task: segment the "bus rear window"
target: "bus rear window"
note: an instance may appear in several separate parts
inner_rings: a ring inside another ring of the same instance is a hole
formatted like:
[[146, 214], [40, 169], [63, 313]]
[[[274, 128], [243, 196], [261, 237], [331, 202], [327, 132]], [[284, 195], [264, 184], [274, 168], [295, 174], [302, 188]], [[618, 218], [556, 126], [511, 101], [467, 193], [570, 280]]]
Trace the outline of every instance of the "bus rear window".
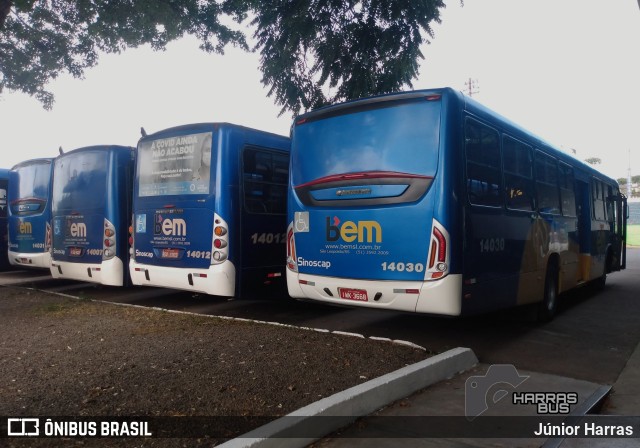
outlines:
[[106, 197], [105, 193], [107, 185], [107, 153], [99, 151], [82, 151], [59, 158], [55, 161], [53, 189], [53, 200], [52, 205], [54, 213], [61, 210], [73, 210], [80, 205], [85, 210], [98, 209], [104, 207]]
[[32, 198], [41, 199], [46, 201], [48, 199], [51, 174], [51, 164], [47, 162], [43, 163], [36, 163], [20, 166], [15, 170], [18, 174], [18, 189], [9, 193], [11, 197], [10, 200], [15, 200], [19, 199]]
[[441, 103], [419, 100], [387, 107], [379, 107], [317, 120], [295, 126], [292, 150], [292, 181], [294, 186], [299, 185], [327, 176], [346, 173], [372, 171], [395, 172], [433, 176], [437, 168]]
[[194, 195], [210, 194], [210, 181], [212, 138], [212, 132], [207, 132], [141, 141], [139, 144], [137, 164], [138, 192], [139, 197], [174, 195]]

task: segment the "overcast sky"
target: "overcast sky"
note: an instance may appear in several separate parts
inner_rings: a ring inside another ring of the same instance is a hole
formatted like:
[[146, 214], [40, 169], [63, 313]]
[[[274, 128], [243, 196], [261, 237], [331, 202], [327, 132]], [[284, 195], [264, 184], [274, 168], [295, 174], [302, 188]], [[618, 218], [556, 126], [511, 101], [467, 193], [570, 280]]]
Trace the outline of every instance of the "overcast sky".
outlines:
[[[631, 153], [632, 174], [640, 174], [640, 11], [637, 0], [466, 0], [461, 8], [459, 0], [450, 0], [442, 14], [442, 24], [433, 26], [435, 34], [430, 45], [425, 45], [419, 79], [414, 82], [414, 89], [449, 86], [463, 91], [467, 79], [477, 80], [478, 92], [474, 98], [566, 151], [575, 149], [578, 158], [599, 157], [604, 161], [600, 169], [614, 177], [626, 177]], [[149, 132], [186, 123], [225, 121], [287, 135], [292, 117], [288, 114], [278, 117], [279, 110], [261, 84], [258, 57], [229, 47], [224, 56], [203, 53], [193, 37], [170, 44], [166, 52], [154, 52], [147, 48], [132, 49], [118, 55], [104, 55], [82, 81], [65, 74], [49, 86], [56, 98], [53, 111], [45, 111], [35, 99], [23, 94], [5, 92], [0, 98], [0, 128], [2, 135], [0, 166], [8, 168], [23, 160], [57, 155], [59, 145], [66, 150], [96, 144], [119, 144], [135, 146], [141, 125]]]

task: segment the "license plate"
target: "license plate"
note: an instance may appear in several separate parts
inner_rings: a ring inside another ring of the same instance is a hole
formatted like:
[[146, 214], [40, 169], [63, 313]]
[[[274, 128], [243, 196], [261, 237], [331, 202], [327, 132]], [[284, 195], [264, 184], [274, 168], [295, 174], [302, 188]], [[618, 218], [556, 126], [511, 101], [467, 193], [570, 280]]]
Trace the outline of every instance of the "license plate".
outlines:
[[179, 249], [171, 248], [166, 248], [162, 249], [162, 258], [168, 258], [175, 259], [179, 258]]
[[362, 301], [368, 301], [367, 292], [366, 290], [346, 288], [339, 288], [339, 294], [341, 298], [349, 300]]
[[72, 256], [81, 256], [82, 254], [82, 248], [76, 247], [70, 247], [69, 250], [69, 255]]

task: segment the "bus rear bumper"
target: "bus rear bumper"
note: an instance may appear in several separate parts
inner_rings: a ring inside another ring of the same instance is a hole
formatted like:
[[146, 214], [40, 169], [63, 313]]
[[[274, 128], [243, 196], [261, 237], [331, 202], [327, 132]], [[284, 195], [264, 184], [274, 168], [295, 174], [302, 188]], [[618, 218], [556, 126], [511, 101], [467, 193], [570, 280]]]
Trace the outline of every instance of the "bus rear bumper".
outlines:
[[116, 257], [101, 263], [90, 264], [52, 260], [51, 262], [50, 271], [53, 278], [70, 279], [112, 286], [123, 286], [124, 276], [124, 268], [122, 260]]
[[8, 257], [10, 264], [14, 266], [34, 268], [49, 269], [51, 262], [51, 256], [49, 252], [27, 253], [23, 253], [8, 251]]
[[231, 297], [235, 295], [235, 286], [236, 270], [234, 265], [228, 260], [218, 265], [211, 265], [208, 269], [179, 268], [149, 265], [138, 263], [131, 259], [129, 266], [129, 270], [132, 282], [135, 285], [162, 287], [203, 293], [213, 295]]
[[[443, 315], [457, 316], [461, 314], [462, 280], [462, 274], [450, 274], [439, 280], [426, 282], [404, 281], [384, 281], [360, 280], [303, 274], [299, 274], [287, 269], [287, 284], [289, 295], [295, 298], [305, 298], [340, 305], [345, 305]], [[367, 300], [353, 300], [341, 298], [339, 289], [366, 290]]]

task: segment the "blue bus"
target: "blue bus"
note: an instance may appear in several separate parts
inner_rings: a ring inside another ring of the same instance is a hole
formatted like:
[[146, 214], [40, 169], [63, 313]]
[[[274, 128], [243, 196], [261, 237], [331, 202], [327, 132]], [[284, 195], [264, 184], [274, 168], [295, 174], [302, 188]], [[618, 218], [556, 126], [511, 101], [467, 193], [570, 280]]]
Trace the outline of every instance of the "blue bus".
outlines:
[[8, 237], [7, 232], [8, 201], [8, 188], [9, 170], [5, 169], [0, 169], [0, 271], [7, 270], [10, 266], [7, 256]]
[[51, 202], [50, 198], [53, 168], [53, 158], [40, 158], [22, 162], [14, 166], [10, 171], [9, 184], [9, 206], [8, 231], [9, 235], [8, 252], [9, 262], [14, 266], [45, 269], [49, 270], [51, 258], [50, 252], [52, 239], [51, 230]]
[[293, 125], [289, 192], [288, 197], [287, 272], [288, 291], [292, 297], [341, 304], [455, 316], [535, 303], [541, 320], [550, 319], [555, 312], [558, 294], [591, 281], [604, 284], [607, 273], [625, 268], [626, 198], [621, 194], [616, 181], [560, 151], [520, 127], [450, 88], [384, 95], [326, 107], [299, 116]]
[[52, 221], [53, 233], [51, 271], [52, 277], [78, 280], [114, 286], [122, 286], [129, 283], [128, 270], [128, 230], [131, 213], [132, 184], [135, 155], [135, 148], [113, 145], [102, 145], [81, 148], [59, 155], [54, 162], [54, 178], [52, 192]]
[[259, 291], [266, 293], [284, 291], [284, 249], [286, 222], [286, 202], [290, 140], [284, 137], [228, 123], [201, 123], [170, 128], [141, 138], [139, 142], [134, 189], [130, 271], [133, 284], [166, 287], [221, 296], [238, 296]]

